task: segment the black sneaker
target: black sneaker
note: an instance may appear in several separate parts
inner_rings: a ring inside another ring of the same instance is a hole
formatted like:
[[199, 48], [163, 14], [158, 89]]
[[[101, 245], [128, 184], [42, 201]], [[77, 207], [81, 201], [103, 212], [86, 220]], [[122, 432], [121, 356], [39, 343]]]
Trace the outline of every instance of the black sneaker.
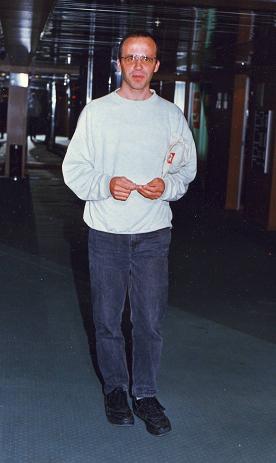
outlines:
[[127, 393], [121, 388], [116, 388], [110, 393], [106, 395], [104, 400], [105, 406], [106, 415], [109, 422], [116, 425], [125, 426], [134, 425], [134, 418], [131, 410], [128, 404], [127, 397]]
[[146, 423], [146, 427], [149, 432], [157, 436], [165, 435], [171, 431], [171, 426], [170, 422], [168, 418], [164, 413], [165, 408], [161, 405], [155, 397], [147, 397], [140, 399], [133, 399], [133, 409], [134, 413]]

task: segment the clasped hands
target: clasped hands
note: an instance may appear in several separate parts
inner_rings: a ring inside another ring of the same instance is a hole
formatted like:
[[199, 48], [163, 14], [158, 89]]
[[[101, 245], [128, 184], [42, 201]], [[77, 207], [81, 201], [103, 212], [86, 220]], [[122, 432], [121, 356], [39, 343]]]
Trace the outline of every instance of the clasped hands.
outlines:
[[113, 177], [110, 182], [110, 191], [114, 199], [123, 201], [127, 200], [131, 192], [135, 190], [139, 193], [146, 198], [153, 200], [159, 198], [162, 194], [164, 192], [165, 186], [163, 179], [159, 178], [155, 178], [148, 183], [144, 185], [138, 185], [133, 182], [126, 177], [122, 176], [123, 177]]

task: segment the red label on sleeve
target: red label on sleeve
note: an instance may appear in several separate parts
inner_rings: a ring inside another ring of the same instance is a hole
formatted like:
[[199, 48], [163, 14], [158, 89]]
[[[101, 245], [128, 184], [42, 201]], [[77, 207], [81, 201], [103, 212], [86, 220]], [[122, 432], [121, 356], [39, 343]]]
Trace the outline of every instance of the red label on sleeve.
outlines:
[[169, 154], [167, 158], [167, 162], [168, 164], [172, 164], [175, 154], [176, 153], [173, 152], [169, 153]]

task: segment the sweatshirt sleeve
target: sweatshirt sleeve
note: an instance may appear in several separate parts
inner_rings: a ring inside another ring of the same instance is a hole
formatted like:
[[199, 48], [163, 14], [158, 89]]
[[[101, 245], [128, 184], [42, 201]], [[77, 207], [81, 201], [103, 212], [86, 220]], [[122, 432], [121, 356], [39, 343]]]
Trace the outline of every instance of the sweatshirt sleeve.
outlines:
[[164, 179], [165, 184], [165, 188], [164, 192], [161, 197], [162, 200], [167, 201], [175, 201], [179, 199], [187, 192], [189, 184], [193, 181], [196, 175], [197, 167], [197, 160], [196, 149], [192, 134], [189, 128], [186, 120], [181, 111], [180, 115], [178, 128], [177, 132], [179, 136], [182, 136], [186, 143], [188, 150], [186, 158], [185, 163], [176, 173], [168, 173]]
[[109, 175], [96, 171], [94, 167], [95, 151], [93, 145], [93, 140], [89, 139], [89, 125], [86, 107], [80, 115], [77, 127], [69, 145], [62, 165], [62, 170], [65, 183], [79, 198], [86, 201], [93, 200], [100, 200], [105, 199], [111, 196], [109, 185], [111, 177]]

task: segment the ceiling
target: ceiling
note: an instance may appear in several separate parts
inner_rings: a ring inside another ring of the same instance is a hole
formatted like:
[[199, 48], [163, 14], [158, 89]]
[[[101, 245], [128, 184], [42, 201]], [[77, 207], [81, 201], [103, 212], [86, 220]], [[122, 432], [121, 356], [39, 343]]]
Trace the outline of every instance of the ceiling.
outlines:
[[125, 33], [137, 29], [145, 29], [155, 34], [160, 41], [162, 71], [169, 73], [181, 73], [198, 71], [204, 69], [232, 69], [236, 66], [276, 66], [276, 1], [254, 0], [211, 0], [191, 1], [177, 0], [173, 1], [137, 0], [90, 1], [86, 0], [1, 0], [0, 11], [0, 69], [5, 65], [23, 65], [60, 67], [65, 65], [76, 66], [86, 63], [88, 56], [107, 56], [109, 60], [116, 60], [117, 45]]
[[39, 41], [40, 35], [50, 12], [54, 4], [54, 0], [1, 0], [0, 7], [0, 20], [1, 24], [0, 31], [0, 44], [2, 51], [2, 57], [4, 57], [4, 53], [7, 52], [7, 61], [13, 65], [28, 65], [31, 61], [32, 57], [35, 53]]

